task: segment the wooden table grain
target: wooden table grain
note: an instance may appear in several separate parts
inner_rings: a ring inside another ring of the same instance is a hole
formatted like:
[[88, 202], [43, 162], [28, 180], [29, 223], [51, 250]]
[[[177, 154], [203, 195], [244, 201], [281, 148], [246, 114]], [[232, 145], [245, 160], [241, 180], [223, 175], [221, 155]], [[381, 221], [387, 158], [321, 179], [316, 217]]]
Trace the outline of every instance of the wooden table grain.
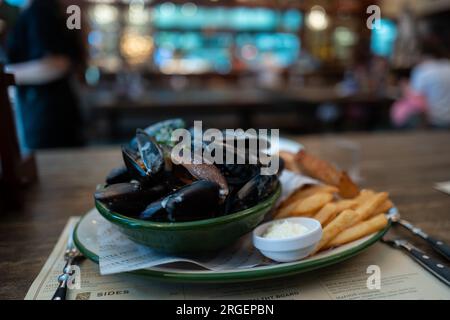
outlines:
[[[0, 299], [23, 299], [29, 287], [45, 262], [69, 217], [80, 215], [93, 207], [93, 192], [97, 183], [101, 183], [109, 170], [122, 162], [119, 147], [96, 148], [49, 151], [38, 152], [37, 157], [40, 178], [39, 182], [27, 191], [25, 207], [22, 211], [0, 215]], [[329, 154], [329, 150], [335, 147], [336, 141], [344, 139], [352, 141], [359, 145], [362, 186], [388, 191], [403, 216], [431, 234], [450, 243], [450, 196], [432, 189], [435, 182], [450, 180], [450, 132], [442, 132], [382, 133], [295, 137], [312, 152], [321, 155]], [[413, 239], [415, 244], [427, 251], [431, 251], [421, 240]], [[404, 235], [401, 230], [393, 230]]]

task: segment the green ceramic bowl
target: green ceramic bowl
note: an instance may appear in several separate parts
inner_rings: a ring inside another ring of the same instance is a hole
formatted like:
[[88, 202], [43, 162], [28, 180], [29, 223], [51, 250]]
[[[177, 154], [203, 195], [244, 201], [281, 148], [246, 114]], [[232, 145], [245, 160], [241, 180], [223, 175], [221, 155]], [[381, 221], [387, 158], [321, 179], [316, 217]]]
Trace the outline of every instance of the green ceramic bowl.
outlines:
[[227, 246], [243, 235], [253, 230], [264, 218], [264, 217], [274, 206], [281, 193], [281, 187], [279, 186], [275, 193], [265, 200], [253, 207], [228, 215], [220, 217], [190, 222], [168, 223], [146, 221], [131, 218], [111, 211], [100, 202], [96, 201], [96, 207], [102, 216], [120, 228], [122, 232], [134, 241], [143, 244], [161, 252], [182, 254], [187, 253], [195, 253], [213, 251]]

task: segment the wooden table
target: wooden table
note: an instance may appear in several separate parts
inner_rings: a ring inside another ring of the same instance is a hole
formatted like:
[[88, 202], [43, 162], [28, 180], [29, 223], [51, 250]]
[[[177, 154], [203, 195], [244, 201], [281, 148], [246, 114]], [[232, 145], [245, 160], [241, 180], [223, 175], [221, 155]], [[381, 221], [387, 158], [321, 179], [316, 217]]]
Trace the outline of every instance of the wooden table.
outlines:
[[[40, 176], [40, 183], [28, 190], [27, 201], [24, 211], [0, 215], [0, 299], [22, 299], [50, 253], [69, 216], [81, 215], [93, 206], [92, 194], [97, 183], [101, 183], [108, 170], [121, 162], [119, 147], [91, 149], [48, 151], [38, 153], [37, 157]], [[325, 150], [332, 146], [334, 138], [346, 138], [359, 143], [361, 147], [361, 172], [364, 179], [364, 185], [379, 190], [388, 190], [402, 215], [430, 233], [450, 243], [450, 196], [432, 189], [434, 182], [450, 180], [450, 132], [420, 132], [418, 133], [394, 133], [362, 134], [326, 137], [320, 136], [297, 137], [310, 150], [320, 155]], [[417, 245], [430, 251], [424, 243], [416, 240]]]

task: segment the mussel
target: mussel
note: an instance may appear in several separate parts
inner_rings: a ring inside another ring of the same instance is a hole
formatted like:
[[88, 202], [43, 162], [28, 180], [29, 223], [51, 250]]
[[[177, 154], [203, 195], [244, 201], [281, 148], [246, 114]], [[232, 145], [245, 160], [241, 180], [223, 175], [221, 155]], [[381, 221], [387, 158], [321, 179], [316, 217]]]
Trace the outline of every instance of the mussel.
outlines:
[[143, 211], [149, 203], [161, 197], [168, 192], [167, 187], [163, 184], [159, 184], [149, 188], [144, 188], [138, 181], [127, 183], [119, 183], [101, 187], [95, 192], [94, 197], [97, 200], [107, 205], [110, 210], [126, 215], [136, 215]]
[[278, 179], [276, 175], [260, 175], [258, 174], [250, 180], [241, 188], [237, 191], [232, 200], [232, 204], [230, 206], [232, 212], [241, 210], [246, 209], [255, 205], [259, 202], [267, 198], [274, 193], [277, 188], [279, 183]]
[[[172, 132], [177, 129], [186, 127], [184, 120], [177, 118], [173, 118], [175, 119], [170, 119], [156, 123], [148, 127], [143, 130], [146, 134], [153, 137], [159, 144], [164, 145], [172, 146], [174, 142], [171, 139]], [[138, 141], [137, 141], [136, 137], [131, 140], [130, 145], [131, 148], [137, 149], [138, 145]]]
[[209, 181], [201, 180], [185, 186], [165, 197], [148, 205], [146, 209], [140, 214], [140, 218], [145, 220], [177, 222], [187, 221], [191, 221], [210, 218], [216, 216], [218, 213], [220, 197], [219, 196], [219, 185]]
[[241, 186], [246, 183], [252, 178], [259, 173], [260, 169], [259, 165], [249, 164], [240, 164], [242, 165], [234, 164], [222, 164], [217, 166], [227, 181], [228, 184], [232, 186]]
[[164, 156], [163, 151], [158, 144], [155, 139], [143, 131], [138, 129], [136, 133], [136, 137], [138, 145], [139, 154], [146, 171], [145, 174], [148, 176], [154, 176], [163, 170], [164, 166]]
[[138, 150], [134, 149], [127, 145], [122, 146], [122, 153], [124, 161], [130, 175], [144, 184], [148, 184], [151, 181], [157, 180], [158, 176], [163, 170], [165, 166], [165, 161], [163, 151], [152, 137], [148, 136], [145, 132], [138, 130], [136, 140], [137, 138]]
[[[234, 164], [227, 164], [225, 157], [223, 164], [193, 162], [179, 164], [170, 157], [173, 146], [171, 134], [174, 130], [185, 126], [184, 121], [180, 119], [173, 119], [152, 125], [144, 130], [137, 129], [136, 135], [130, 143], [122, 146], [122, 153], [125, 166], [112, 170], [106, 179], [106, 184], [98, 189], [94, 196], [96, 200], [102, 202], [112, 211], [146, 220], [165, 222], [180, 222], [211, 218], [245, 209], [253, 206], [267, 198], [275, 192], [279, 182], [276, 174], [270, 175], [261, 175], [262, 165], [249, 148], [250, 144], [260, 137], [254, 137], [240, 136], [241, 142], [245, 140], [245, 149], [238, 153], [236, 143], [225, 140], [216, 142], [225, 148], [225, 152], [231, 152], [234, 159]], [[213, 144], [202, 144], [202, 151], [207, 151], [214, 157], [212, 153], [215, 149]]]
[[227, 196], [229, 192], [228, 184], [225, 178], [220, 171], [215, 165], [211, 164], [207, 164], [203, 163], [204, 164], [182, 164], [182, 166], [186, 168], [193, 177], [200, 180], [204, 180], [216, 183], [220, 187], [220, 191], [219, 191], [221, 199], [224, 200]]

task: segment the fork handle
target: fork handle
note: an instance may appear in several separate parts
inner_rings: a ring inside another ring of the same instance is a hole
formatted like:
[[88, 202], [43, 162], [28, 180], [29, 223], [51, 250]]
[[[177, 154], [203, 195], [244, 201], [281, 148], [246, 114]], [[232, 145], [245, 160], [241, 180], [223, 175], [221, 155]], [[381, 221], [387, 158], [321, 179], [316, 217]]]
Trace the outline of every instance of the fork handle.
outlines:
[[406, 220], [400, 219], [398, 222], [401, 226], [407, 229], [416, 235], [428, 242], [429, 245], [438, 253], [444, 257], [449, 261], [450, 261], [450, 246], [440, 240], [430, 236], [422, 230], [421, 229], [416, 227]]
[[71, 273], [70, 275], [71, 266], [73, 261], [73, 257], [69, 257], [69, 258], [66, 262], [64, 267], [63, 272], [58, 278], [58, 282], [59, 284], [52, 298], [52, 300], [66, 300], [67, 288], [68, 283]]
[[428, 256], [421, 251], [415, 248], [407, 248], [407, 250], [410, 254], [413, 259], [415, 260], [436, 277], [443, 282], [448, 286], [450, 286], [450, 268], [444, 265], [438, 261]]
[[64, 285], [62, 284], [59, 286], [55, 292], [53, 298], [52, 296], [52, 300], [66, 300], [67, 288], [67, 284], [65, 283]]

